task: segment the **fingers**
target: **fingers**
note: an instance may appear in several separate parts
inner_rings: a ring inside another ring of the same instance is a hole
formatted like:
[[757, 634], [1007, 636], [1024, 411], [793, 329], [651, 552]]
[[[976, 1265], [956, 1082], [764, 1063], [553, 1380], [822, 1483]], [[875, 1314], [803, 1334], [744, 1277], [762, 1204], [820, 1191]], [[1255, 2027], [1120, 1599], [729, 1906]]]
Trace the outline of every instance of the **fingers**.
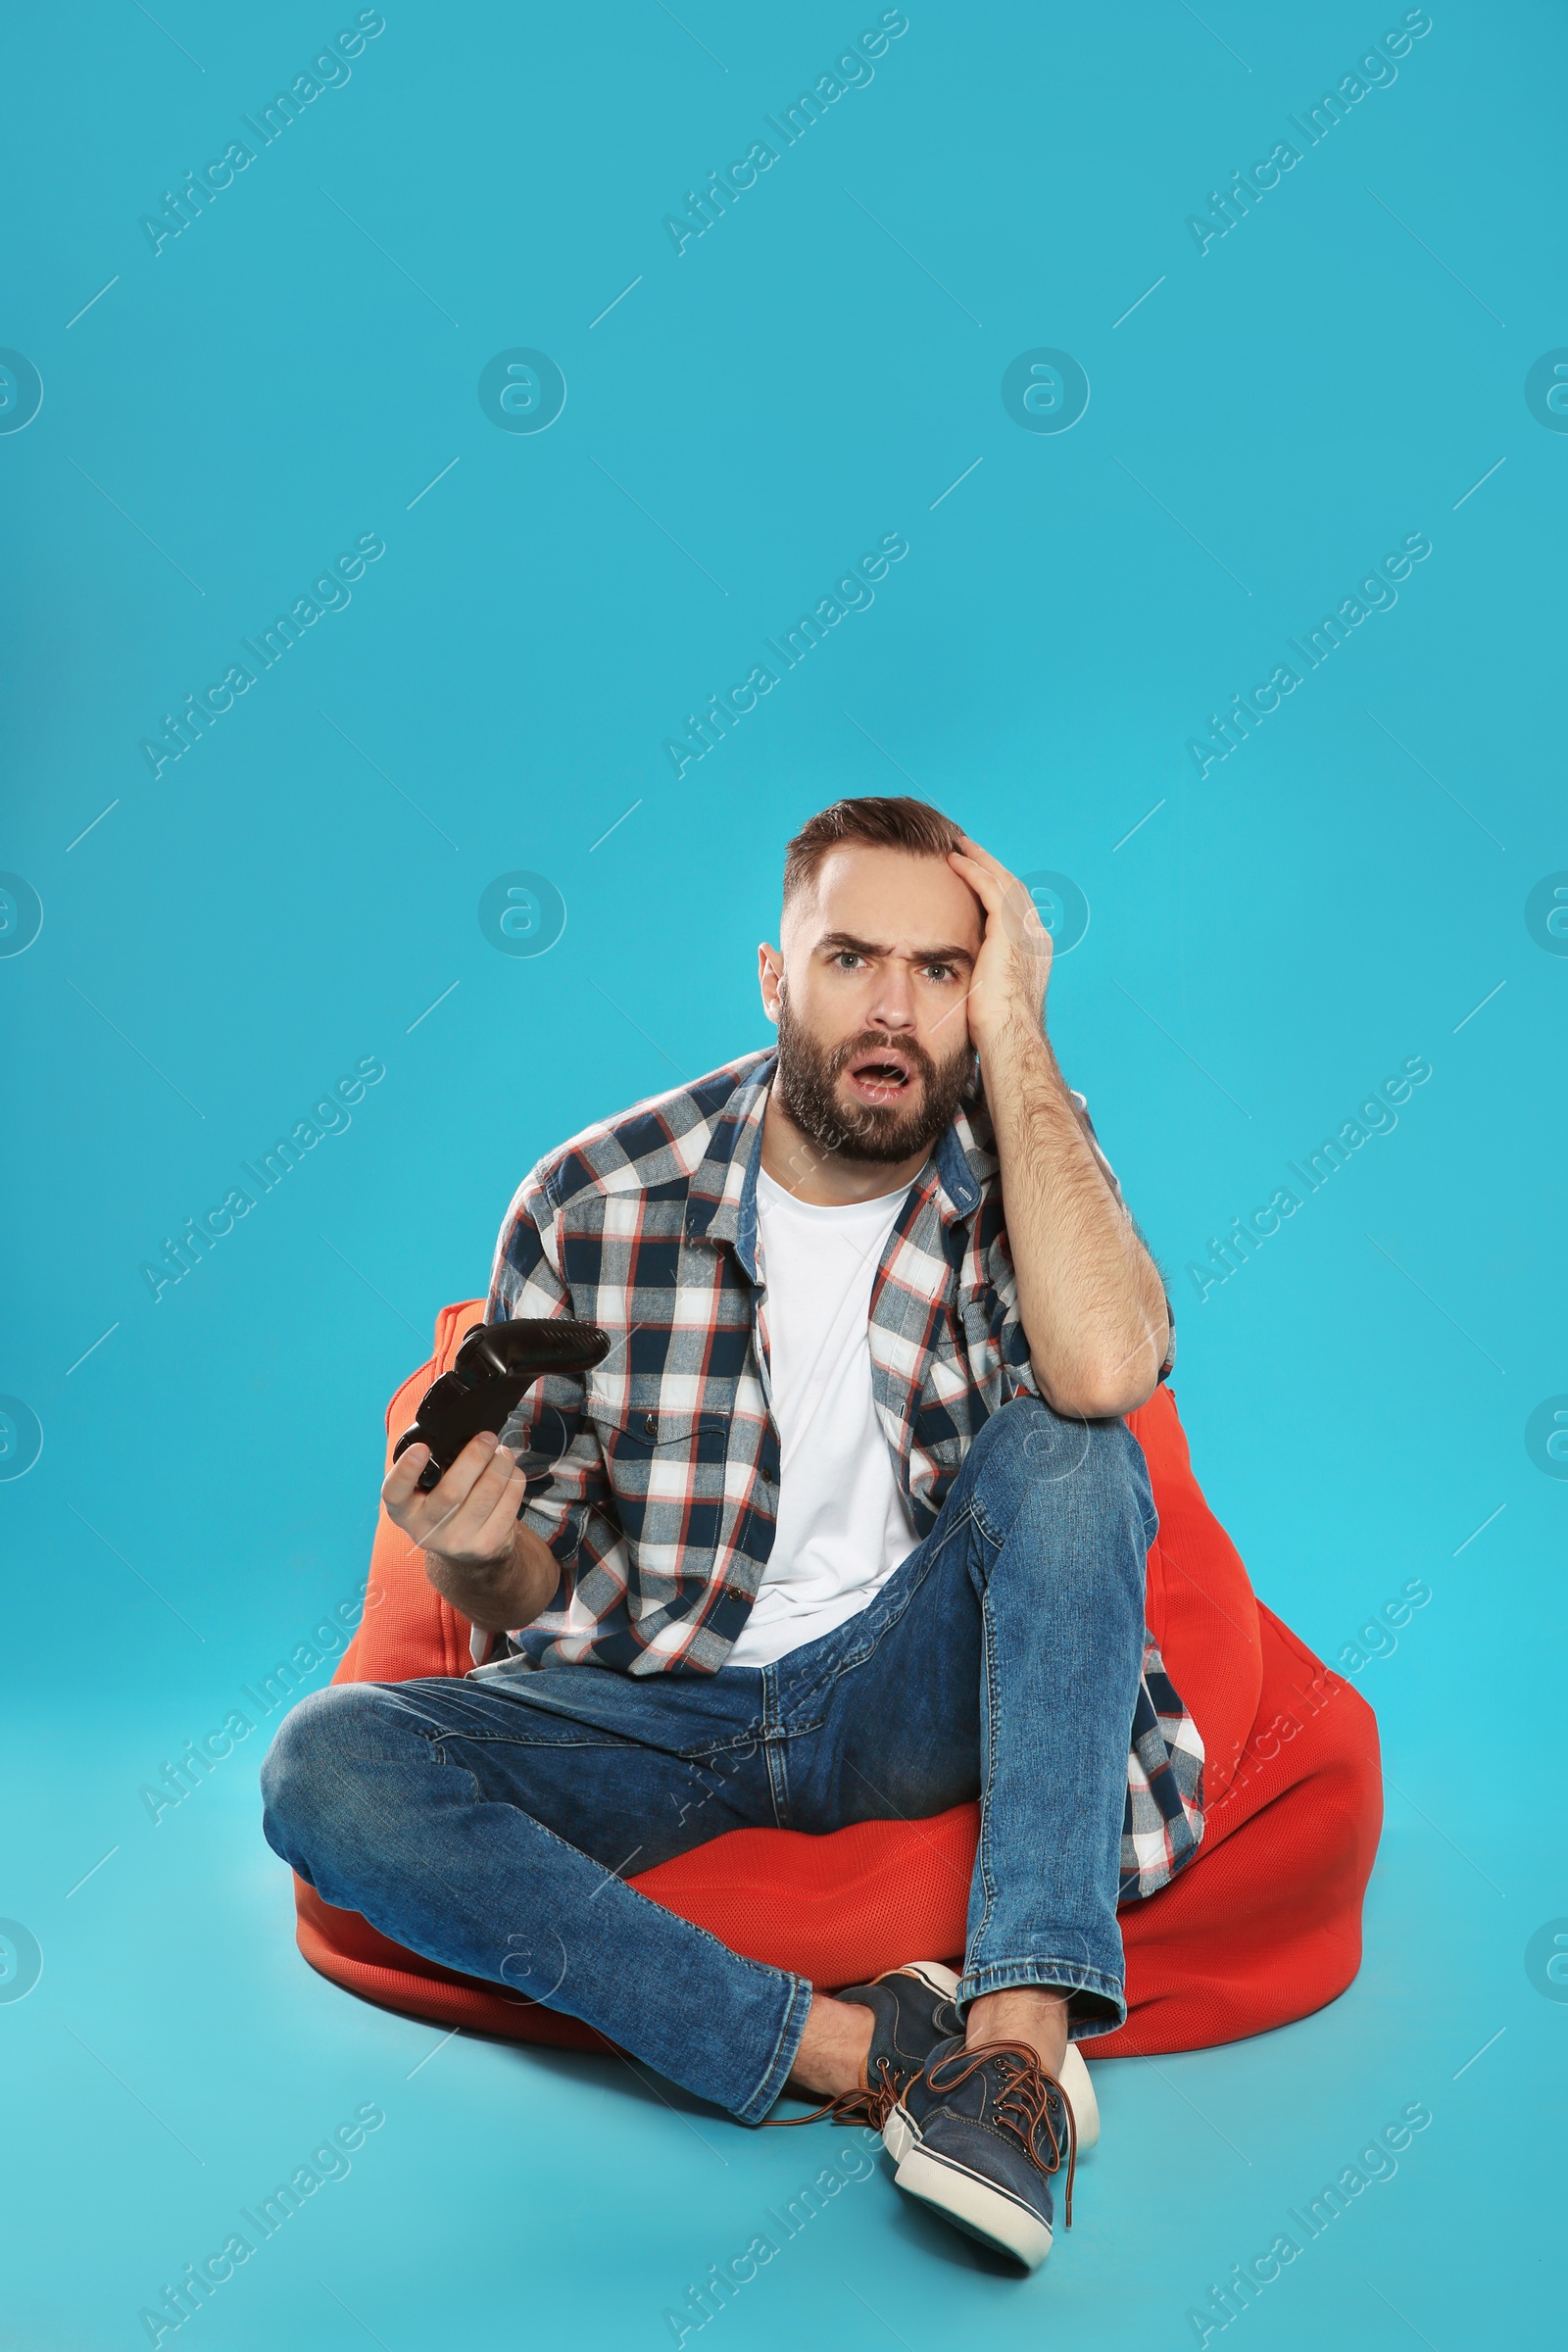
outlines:
[[419, 1474], [430, 1457], [430, 1449], [421, 1442], [405, 1450], [394, 1462], [383, 1484], [381, 1498], [395, 1522], [416, 1492]]
[[418, 1477], [431, 1456], [430, 1448], [421, 1442], [409, 1447], [397, 1459], [382, 1486], [382, 1499], [390, 1518], [417, 1544], [428, 1542], [433, 1525], [450, 1516], [456, 1506], [465, 1498], [487, 1460], [495, 1442], [486, 1432], [470, 1443], [433, 1489], [422, 1493], [417, 1486]]
[[950, 853], [953, 863], [961, 863], [969, 869], [963, 876], [976, 891], [989, 913], [1004, 912], [1012, 923], [1029, 927], [1031, 917], [1039, 914], [1034, 901], [1021, 882], [995, 858], [966, 838], [966, 853]]
[[432, 1499], [439, 1498], [444, 1508], [449, 1510], [466, 1500], [484, 1478], [498, 1464], [510, 1469], [514, 1459], [493, 1432], [481, 1431], [469, 1440], [444, 1474], [436, 1489], [432, 1490]]
[[482, 1432], [469, 1441], [433, 1489], [420, 1493], [416, 1481], [431, 1456], [430, 1447], [421, 1442], [410, 1446], [394, 1463], [383, 1485], [382, 1497], [390, 1516], [417, 1542], [428, 1541], [433, 1527], [449, 1519], [470, 1494], [498, 1451], [505, 1453], [508, 1465], [514, 1460], [492, 1433]]
[[468, 1444], [425, 1500], [426, 1508], [417, 1521], [407, 1522], [416, 1542], [449, 1557], [477, 1559], [497, 1556], [509, 1547], [508, 1519], [514, 1520], [526, 1482], [513, 1454], [491, 1433], [481, 1432]]
[[980, 899], [986, 917], [986, 937], [999, 928], [1015, 944], [1029, 942], [1038, 948], [1037, 933], [1045, 937], [1036, 905], [1021, 883], [990, 858], [985, 864], [960, 853], [949, 853], [949, 861]]
[[949, 861], [976, 893], [986, 911], [988, 936], [995, 917], [1001, 917], [1008, 937], [1017, 945], [1027, 945], [1034, 954], [1049, 956], [1052, 942], [1034, 899], [1024, 885], [996, 859], [970, 842], [972, 856], [956, 852], [949, 853]]
[[965, 856], [973, 862], [992, 873], [1004, 882], [1011, 879], [1007, 869], [990, 853], [971, 837], [965, 834], [961, 837], [963, 845], [962, 852], [952, 854]]
[[995, 875], [990, 865], [982, 864], [978, 858], [957, 850], [948, 853], [948, 861], [975, 893], [988, 913], [997, 911], [1003, 904], [1003, 884], [1006, 878], [998, 868]]
[[486, 1559], [504, 1557], [510, 1552], [526, 1486], [526, 1479], [519, 1466], [514, 1463], [511, 1473], [506, 1477], [489, 1516], [475, 1534], [471, 1546], [473, 1556]]

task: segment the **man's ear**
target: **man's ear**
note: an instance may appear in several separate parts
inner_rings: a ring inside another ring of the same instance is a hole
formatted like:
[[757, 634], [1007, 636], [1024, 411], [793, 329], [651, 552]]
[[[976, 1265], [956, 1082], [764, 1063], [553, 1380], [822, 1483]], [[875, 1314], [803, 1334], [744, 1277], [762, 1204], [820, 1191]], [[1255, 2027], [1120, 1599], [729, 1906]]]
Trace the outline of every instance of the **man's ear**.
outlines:
[[759, 946], [759, 979], [765, 1018], [776, 1025], [778, 1018], [778, 1005], [784, 991], [784, 965], [781, 952], [764, 942]]

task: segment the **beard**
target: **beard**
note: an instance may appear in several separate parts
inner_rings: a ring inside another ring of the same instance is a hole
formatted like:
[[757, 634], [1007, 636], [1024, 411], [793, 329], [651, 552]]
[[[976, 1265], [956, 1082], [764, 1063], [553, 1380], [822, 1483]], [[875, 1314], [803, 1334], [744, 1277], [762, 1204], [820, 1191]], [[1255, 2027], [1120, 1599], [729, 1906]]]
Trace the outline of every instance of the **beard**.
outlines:
[[[909, 1038], [895, 1040], [869, 1029], [830, 1049], [824, 1048], [795, 1016], [785, 999], [779, 1004], [777, 1068], [774, 1082], [781, 1105], [797, 1129], [820, 1150], [849, 1160], [891, 1164], [929, 1152], [954, 1118], [971, 1084], [972, 1051], [966, 1040], [947, 1061], [939, 1063]], [[910, 1104], [842, 1103], [837, 1082], [846, 1069], [874, 1055], [878, 1047], [893, 1047], [911, 1065]]]

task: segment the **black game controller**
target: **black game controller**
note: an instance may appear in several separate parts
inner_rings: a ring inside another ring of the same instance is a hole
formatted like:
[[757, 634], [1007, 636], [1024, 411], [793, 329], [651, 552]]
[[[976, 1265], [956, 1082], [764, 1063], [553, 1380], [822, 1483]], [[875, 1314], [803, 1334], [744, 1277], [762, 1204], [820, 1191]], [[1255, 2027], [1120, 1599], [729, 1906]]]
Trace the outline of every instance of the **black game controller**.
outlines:
[[482, 1429], [499, 1433], [531, 1383], [549, 1373], [579, 1374], [601, 1362], [611, 1349], [611, 1337], [597, 1326], [570, 1318], [512, 1319], [473, 1327], [463, 1341], [450, 1370], [437, 1379], [421, 1398], [416, 1421], [396, 1443], [394, 1458], [418, 1442], [430, 1446], [430, 1458], [417, 1478], [416, 1491], [431, 1491], [470, 1439]]

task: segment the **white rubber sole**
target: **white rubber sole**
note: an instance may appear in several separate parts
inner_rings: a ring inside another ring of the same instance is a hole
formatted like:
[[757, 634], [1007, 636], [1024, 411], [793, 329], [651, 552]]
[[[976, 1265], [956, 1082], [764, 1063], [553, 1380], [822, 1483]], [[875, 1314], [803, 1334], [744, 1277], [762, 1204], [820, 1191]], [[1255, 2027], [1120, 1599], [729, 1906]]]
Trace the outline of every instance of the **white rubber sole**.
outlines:
[[[1100, 2114], [1090, 2073], [1077, 2045], [1069, 2043], [1058, 2080], [1073, 2115], [1078, 2155], [1082, 2157], [1097, 2144], [1100, 2134]], [[897, 2164], [902, 2162], [915, 2138], [913, 2128], [902, 2105], [893, 2109], [883, 2132], [884, 2143]], [[930, 1983], [950, 1977], [955, 1987], [958, 1978], [937, 1964], [921, 1963], [908, 1970]], [[952, 1991], [945, 1984], [941, 1989]]]
[[975, 2239], [1011, 2257], [1032, 2272], [1052, 2251], [1053, 2230], [1036, 2213], [984, 2179], [917, 2144], [910, 2147], [899, 2164], [895, 2184]]
[[1073, 2114], [1077, 2152], [1081, 2157], [1097, 2144], [1101, 2129], [1099, 2108], [1089, 2070], [1077, 2044], [1069, 2043], [1058, 2080]]

